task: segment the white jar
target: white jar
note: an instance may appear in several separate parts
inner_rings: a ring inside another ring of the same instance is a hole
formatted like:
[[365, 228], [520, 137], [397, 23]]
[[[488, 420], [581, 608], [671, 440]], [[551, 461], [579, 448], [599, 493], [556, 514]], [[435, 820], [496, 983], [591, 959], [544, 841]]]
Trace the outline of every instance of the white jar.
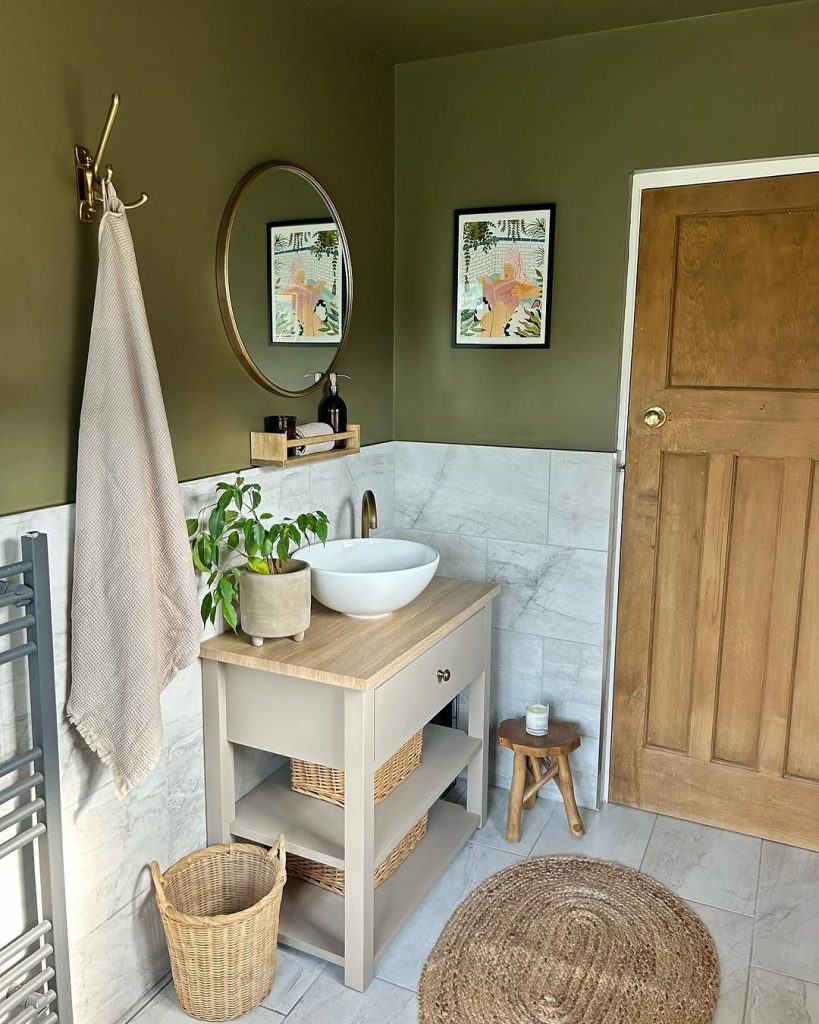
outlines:
[[526, 732], [531, 735], [536, 736], [543, 736], [547, 734], [549, 725], [549, 705], [544, 703], [533, 703], [526, 706]]

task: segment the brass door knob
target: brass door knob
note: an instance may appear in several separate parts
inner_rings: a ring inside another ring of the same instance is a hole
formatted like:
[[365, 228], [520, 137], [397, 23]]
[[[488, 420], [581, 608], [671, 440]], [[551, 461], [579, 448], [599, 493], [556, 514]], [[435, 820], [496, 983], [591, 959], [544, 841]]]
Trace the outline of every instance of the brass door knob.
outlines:
[[664, 409], [658, 406], [654, 406], [646, 410], [643, 416], [644, 423], [651, 428], [661, 427], [667, 421], [667, 415]]

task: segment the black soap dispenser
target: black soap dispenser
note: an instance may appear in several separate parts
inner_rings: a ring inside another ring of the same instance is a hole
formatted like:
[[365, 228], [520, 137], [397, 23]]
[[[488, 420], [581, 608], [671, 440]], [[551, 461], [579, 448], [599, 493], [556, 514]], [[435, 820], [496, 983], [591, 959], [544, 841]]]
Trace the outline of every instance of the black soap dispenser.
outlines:
[[[328, 374], [329, 386], [329, 393], [320, 404], [318, 414], [320, 421], [330, 424], [334, 433], [347, 431], [347, 408], [346, 404], [338, 392], [338, 378], [350, 379], [348, 375], [331, 372]], [[334, 449], [344, 449], [348, 446], [346, 440], [335, 441]]]

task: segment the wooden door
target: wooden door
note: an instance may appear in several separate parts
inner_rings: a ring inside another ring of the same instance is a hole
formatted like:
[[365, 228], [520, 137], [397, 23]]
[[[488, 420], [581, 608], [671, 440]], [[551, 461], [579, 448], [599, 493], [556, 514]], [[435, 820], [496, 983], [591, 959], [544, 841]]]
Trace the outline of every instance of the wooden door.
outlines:
[[[819, 338], [819, 173], [731, 182], [650, 190], [643, 193], [627, 457], [617, 646], [611, 790], [612, 800], [819, 850]], [[668, 417], [662, 425], [648, 426], [643, 416], [650, 407], [660, 407]]]

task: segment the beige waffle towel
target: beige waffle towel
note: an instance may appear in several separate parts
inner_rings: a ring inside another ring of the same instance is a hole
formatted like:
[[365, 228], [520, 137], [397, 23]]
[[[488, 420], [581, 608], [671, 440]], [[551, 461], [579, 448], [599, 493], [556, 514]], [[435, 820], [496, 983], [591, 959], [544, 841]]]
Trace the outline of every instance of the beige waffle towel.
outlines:
[[112, 771], [117, 795], [122, 798], [151, 771], [163, 750], [160, 694], [178, 671], [197, 658], [200, 634], [196, 587], [167, 421], [139, 280], [133, 245], [124, 207], [111, 186], [106, 186], [105, 209], [99, 229], [99, 266], [79, 434], [72, 623], [72, 683], [68, 714], [86, 742]]

